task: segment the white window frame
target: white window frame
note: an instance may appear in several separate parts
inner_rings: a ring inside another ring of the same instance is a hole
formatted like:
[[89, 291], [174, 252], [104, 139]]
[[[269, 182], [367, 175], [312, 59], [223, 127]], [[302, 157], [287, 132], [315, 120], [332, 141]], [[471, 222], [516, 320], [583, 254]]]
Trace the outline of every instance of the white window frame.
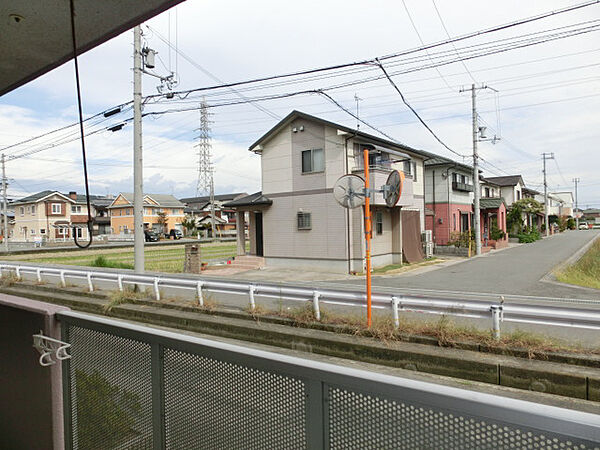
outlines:
[[[304, 174], [319, 173], [325, 171], [325, 153], [323, 148], [315, 148], [313, 149], [309, 149], [301, 151], [301, 173]], [[323, 166], [319, 168], [315, 168], [315, 159], [314, 154], [319, 151], [322, 153], [322, 162]], [[304, 155], [306, 152], [310, 152], [310, 166], [309, 170], [305, 170], [304, 163]]]
[[376, 234], [378, 235], [382, 235], [383, 233], [383, 213], [380, 209], [375, 212], [375, 224]]
[[46, 234], [46, 230], [43, 228], [41, 229], [40, 230], [40, 235], [44, 235]]
[[[56, 214], [60, 215], [62, 212], [62, 205], [59, 203], [52, 203], [51, 206], [51, 212], [53, 215]], [[55, 207], [57, 207], [58, 211], [57, 212]]]
[[31, 229], [30, 232], [31, 235], [35, 235], [36, 234], [36, 230], [35, 229]]
[[67, 232], [66, 228], [62, 228], [62, 227], [58, 229], [59, 231], [58, 235], [59, 234], [61, 236], [65, 236], [67, 235], [66, 230]]
[[311, 230], [312, 228], [312, 214], [309, 212], [298, 211], [297, 216], [297, 230], [302, 231], [307, 230]]
[[82, 209], [81, 205], [71, 205], [71, 213], [74, 214], [81, 214]]
[[23, 216], [24, 216], [25, 213], [25, 209], [22, 205], [20, 208], [20, 215]]

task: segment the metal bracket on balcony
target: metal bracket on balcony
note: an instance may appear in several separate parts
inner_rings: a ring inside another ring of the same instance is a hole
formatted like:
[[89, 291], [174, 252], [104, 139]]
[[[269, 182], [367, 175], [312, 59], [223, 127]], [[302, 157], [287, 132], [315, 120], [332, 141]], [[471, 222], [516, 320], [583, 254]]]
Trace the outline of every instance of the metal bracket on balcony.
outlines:
[[40, 365], [45, 367], [56, 364], [56, 360], [70, 359], [71, 355], [67, 353], [67, 349], [71, 346], [71, 344], [46, 336], [45, 336], [41, 330], [40, 333], [33, 335], [33, 346], [41, 355], [39, 359]]

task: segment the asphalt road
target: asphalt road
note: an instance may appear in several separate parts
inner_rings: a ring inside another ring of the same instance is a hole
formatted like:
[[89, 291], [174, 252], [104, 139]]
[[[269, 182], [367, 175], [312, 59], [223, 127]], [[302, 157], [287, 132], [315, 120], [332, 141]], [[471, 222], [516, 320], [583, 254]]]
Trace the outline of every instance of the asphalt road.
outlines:
[[[543, 239], [534, 243], [517, 246], [491, 253], [456, 264], [417, 274], [409, 272], [397, 275], [373, 278], [373, 287], [389, 287], [410, 289], [483, 293], [498, 295], [533, 296], [559, 298], [600, 300], [600, 291], [568, 286], [542, 279], [556, 267], [566, 261], [592, 240], [600, 234], [600, 230], [587, 230], [566, 232]], [[350, 284], [363, 284], [362, 280], [344, 280], [339, 283]]]

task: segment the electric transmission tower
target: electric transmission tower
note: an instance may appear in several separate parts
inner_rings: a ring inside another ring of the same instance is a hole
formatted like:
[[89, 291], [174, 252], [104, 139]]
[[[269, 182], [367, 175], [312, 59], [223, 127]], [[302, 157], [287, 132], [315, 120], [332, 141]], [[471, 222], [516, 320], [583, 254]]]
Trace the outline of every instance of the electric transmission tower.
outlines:
[[196, 191], [196, 196], [203, 194], [210, 194], [211, 218], [212, 237], [215, 238], [215, 216], [213, 168], [212, 157], [211, 130], [210, 125], [212, 122], [209, 118], [213, 114], [209, 112], [208, 103], [203, 99], [200, 105], [200, 126], [197, 130], [199, 133], [198, 138], [198, 144], [196, 144], [198, 159], [198, 175]]

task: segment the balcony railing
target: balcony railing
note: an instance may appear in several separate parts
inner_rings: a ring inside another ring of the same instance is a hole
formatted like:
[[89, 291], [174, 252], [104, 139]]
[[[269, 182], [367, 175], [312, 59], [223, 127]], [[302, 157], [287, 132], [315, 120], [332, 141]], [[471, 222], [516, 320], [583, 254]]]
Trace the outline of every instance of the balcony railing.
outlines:
[[452, 184], [452, 189], [454, 190], [468, 192], [473, 192], [473, 185], [455, 181], [453, 181]]

